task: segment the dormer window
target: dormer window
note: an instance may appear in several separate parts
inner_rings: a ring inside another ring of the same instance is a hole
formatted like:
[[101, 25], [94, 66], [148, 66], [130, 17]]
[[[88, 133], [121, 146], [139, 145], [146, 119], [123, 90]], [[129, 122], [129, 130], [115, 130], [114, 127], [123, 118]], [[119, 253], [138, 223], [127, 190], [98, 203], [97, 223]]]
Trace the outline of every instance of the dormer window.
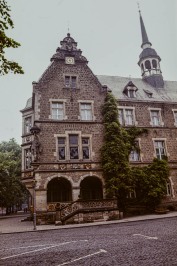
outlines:
[[129, 89], [128, 92], [128, 97], [131, 98], [135, 98], [136, 96], [136, 91], [133, 89]]
[[144, 91], [149, 98], [152, 98], [153, 97], [153, 93], [148, 90], [144, 90]]
[[126, 96], [130, 98], [136, 98], [136, 92], [138, 89], [133, 83], [132, 81], [129, 81], [127, 85], [125, 87], [123, 91]]

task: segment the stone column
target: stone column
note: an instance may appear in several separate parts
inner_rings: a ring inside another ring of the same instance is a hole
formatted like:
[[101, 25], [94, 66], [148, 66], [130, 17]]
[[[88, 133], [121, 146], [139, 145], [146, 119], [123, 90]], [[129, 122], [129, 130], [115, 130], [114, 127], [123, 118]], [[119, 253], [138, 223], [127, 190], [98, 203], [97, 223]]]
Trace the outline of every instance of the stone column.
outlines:
[[45, 190], [36, 190], [36, 211], [39, 212], [43, 211], [47, 211], [47, 191]]
[[79, 199], [80, 191], [80, 187], [73, 187], [73, 193], [72, 191], [73, 195], [73, 201], [75, 201]]

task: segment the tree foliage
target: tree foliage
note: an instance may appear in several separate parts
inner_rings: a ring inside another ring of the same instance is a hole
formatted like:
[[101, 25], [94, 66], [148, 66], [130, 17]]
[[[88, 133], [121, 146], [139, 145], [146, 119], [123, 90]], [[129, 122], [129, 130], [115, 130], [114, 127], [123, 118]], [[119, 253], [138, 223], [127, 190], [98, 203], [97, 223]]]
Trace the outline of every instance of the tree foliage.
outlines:
[[105, 102], [102, 109], [104, 128], [104, 142], [101, 151], [101, 159], [104, 178], [105, 178], [107, 195], [110, 196], [116, 196], [119, 209], [125, 211], [127, 204], [127, 194], [135, 188], [138, 192], [138, 200], [150, 207], [158, 205], [165, 194], [166, 183], [169, 172], [168, 166], [166, 161], [162, 161], [155, 159], [153, 163], [146, 167], [131, 167], [129, 163], [129, 156], [132, 149], [139, 151], [136, 140], [137, 137], [143, 134], [147, 134], [147, 129], [140, 129], [136, 127], [132, 127], [128, 129], [124, 129], [120, 124], [118, 120], [118, 114], [117, 101], [111, 93], [108, 93], [105, 99]]
[[27, 193], [27, 192], [24, 186], [21, 182], [21, 177], [20, 179], [21, 171], [21, 149], [14, 139], [9, 140], [11, 141], [6, 142], [4, 141], [0, 143], [0, 205], [3, 207], [10, 207], [21, 203], [25, 197]]
[[0, 0], [0, 75], [4, 75], [10, 73], [8, 72], [13, 72], [14, 74], [19, 73], [17, 74], [22, 74], [24, 73], [22, 67], [17, 64], [16, 62], [8, 60], [5, 56], [5, 49], [8, 48], [16, 48], [20, 46], [20, 44], [13, 39], [7, 36], [5, 32], [7, 30], [14, 27], [14, 24], [11, 18], [10, 13], [10, 8], [5, 0]]

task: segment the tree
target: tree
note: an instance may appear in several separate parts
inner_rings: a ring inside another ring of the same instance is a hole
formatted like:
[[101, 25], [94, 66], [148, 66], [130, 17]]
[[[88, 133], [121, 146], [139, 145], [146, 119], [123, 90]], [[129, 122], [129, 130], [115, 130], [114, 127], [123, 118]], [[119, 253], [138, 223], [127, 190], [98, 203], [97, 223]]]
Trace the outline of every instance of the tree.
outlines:
[[102, 109], [104, 128], [104, 141], [101, 150], [101, 159], [103, 171], [103, 175], [105, 179], [107, 195], [110, 196], [116, 196], [119, 210], [124, 212], [126, 209], [128, 200], [127, 195], [132, 189], [136, 189], [138, 201], [146, 205], [149, 209], [153, 209], [160, 203], [166, 192], [166, 182], [169, 174], [169, 170], [167, 162], [163, 160], [154, 159], [153, 163], [145, 167], [131, 167], [129, 160], [129, 156], [132, 149], [139, 151], [139, 147], [137, 145], [136, 138], [144, 133], [147, 134], [147, 129], [140, 129], [136, 127], [132, 127], [126, 130], [120, 124], [118, 120], [118, 116], [117, 101], [111, 93], [108, 93], [105, 99], [105, 102]]
[[166, 186], [169, 174], [169, 168], [168, 164], [166, 160], [160, 160], [155, 158], [152, 164], [142, 168], [138, 168], [136, 167], [132, 168], [132, 174], [134, 177], [134, 185], [136, 192], [137, 200], [139, 203], [143, 203], [149, 210], [154, 210], [161, 202], [163, 198], [166, 194]]
[[0, 143], [0, 203], [2, 207], [10, 208], [17, 204], [20, 204], [26, 196], [27, 192], [24, 185], [21, 182], [21, 177], [20, 179], [21, 171], [21, 149], [14, 139], [12, 139], [8, 142], [4, 141]]
[[118, 119], [118, 114], [117, 103], [114, 97], [111, 93], [108, 93], [105, 99], [105, 103], [104, 103], [102, 111], [104, 127], [105, 128], [104, 133], [104, 143], [101, 149], [101, 158], [104, 178], [105, 178], [107, 194], [112, 196], [116, 196], [119, 210], [125, 211], [127, 194], [131, 185], [131, 181], [129, 163], [128, 164], [129, 152], [131, 147], [129, 142], [127, 141], [129, 137], [127, 133], [120, 125]]
[[18, 73], [19, 74], [23, 74], [24, 72], [21, 66], [17, 65], [19, 64], [13, 61], [9, 61], [5, 56], [5, 49], [8, 48], [16, 48], [20, 46], [20, 44], [11, 38], [8, 37], [5, 32], [7, 30], [10, 28], [14, 28], [14, 24], [12, 20], [9, 11], [10, 13], [10, 8], [5, 0], [0, 0], [0, 45], [0, 74], [3, 75], [10, 73], [8, 72], [13, 72], [14, 74]]

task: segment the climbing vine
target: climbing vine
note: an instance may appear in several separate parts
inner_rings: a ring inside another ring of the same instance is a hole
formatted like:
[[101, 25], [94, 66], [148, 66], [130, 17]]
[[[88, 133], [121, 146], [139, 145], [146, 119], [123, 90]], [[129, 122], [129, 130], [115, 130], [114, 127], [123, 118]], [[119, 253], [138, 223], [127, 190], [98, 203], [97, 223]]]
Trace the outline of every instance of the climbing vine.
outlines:
[[128, 203], [127, 194], [134, 188], [138, 191], [137, 196], [138, 200], [150, 207], [154, 207], [161, 202], [162, 199], [165, 194], [166, 184], [169, 172], [167, 161], [155, 159], [151, 165], [144, 167], [131, 167], [129, 163], [129, 156], [132, 149], [139, 151], [139, 147], [137, 145], [136, 138], [141, 135], [148, 133], [146, 129], [140, 129], [136, 127], [132, 127], [128, 129], [124, 129], [120, 124], [118, 118], [118, 114], [117, 101], [111, 93], [108, 93], [105, 99], [105, 102], [102, 108], [103, 121], [104, 125], [104, 141], [101, 150], [101, 158], [103, 173], [105, 179], [107, 195], [109, 197], [116, 196], [119, 210], [125, 211]]

